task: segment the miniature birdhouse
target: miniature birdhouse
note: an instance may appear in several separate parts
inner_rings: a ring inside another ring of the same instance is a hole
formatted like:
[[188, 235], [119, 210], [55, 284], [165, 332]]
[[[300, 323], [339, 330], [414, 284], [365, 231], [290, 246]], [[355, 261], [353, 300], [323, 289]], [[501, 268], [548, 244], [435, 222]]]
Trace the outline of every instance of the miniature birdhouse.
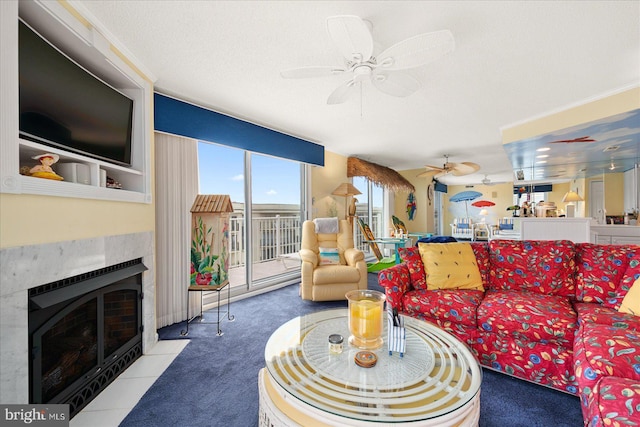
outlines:
[[229, 238], [229, 227], [230, 213], [234, 211], [229, 195], [197, 195], [191, 209], [192, 217], [191, 262], [190, 289], [199, 289], [216, 288], [228, 282], [229, 258], [228, 244]]

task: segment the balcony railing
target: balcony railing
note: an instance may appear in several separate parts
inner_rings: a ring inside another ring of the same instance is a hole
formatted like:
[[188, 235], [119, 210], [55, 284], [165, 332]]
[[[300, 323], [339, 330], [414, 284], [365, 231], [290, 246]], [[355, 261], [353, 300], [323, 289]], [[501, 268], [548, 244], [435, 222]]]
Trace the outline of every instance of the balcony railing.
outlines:
[[[297, 253], [300, 249], [301, 239], [301, 221], [299, 215], [276, 215], [271, 217], [257, 217], [252, 220], [251, 224], [254, 243], [252, 245], [254, 263], [278, 260], [284, 255]], [[244, 267], [246, 258], [244, 219], [243, 215], [233, 213], [230, 219], [229, 236], [229, 264], [230, 268]], [[354, 224], [354, 246], [368, 253], [369, 249], [368, 243], [363, 243], [363, 237], [359, 227]], [[376, 236], [381, 235], [381, 213], [374, 213], [371, 229]]]

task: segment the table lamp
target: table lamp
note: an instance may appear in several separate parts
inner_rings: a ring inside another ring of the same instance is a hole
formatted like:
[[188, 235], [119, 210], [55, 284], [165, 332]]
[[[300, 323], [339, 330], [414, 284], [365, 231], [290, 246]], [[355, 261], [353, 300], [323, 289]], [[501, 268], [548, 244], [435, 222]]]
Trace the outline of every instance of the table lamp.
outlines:
[[566, 217], [575, 217], [575, 209], [576, 207], [575, 202], [584, 201], [584, 200], [577, 192], [570, 190], [564, 196], [562, 200], [563, 203], [567, 203], [566, 208]]
[[347, 209], [348, 205], [349, 197], [356, 195], [363, 194], [350, 183], [342, 183], [330, 194], [345, 197], [345, 219], [348, 219]]
[[481, 209], [479, 213], [479, 215], [481, 215], [482, 216], [481, 221], [484, 222], [486, 221], [486, 217], [488, 214], [488, 210], [486, 209]]

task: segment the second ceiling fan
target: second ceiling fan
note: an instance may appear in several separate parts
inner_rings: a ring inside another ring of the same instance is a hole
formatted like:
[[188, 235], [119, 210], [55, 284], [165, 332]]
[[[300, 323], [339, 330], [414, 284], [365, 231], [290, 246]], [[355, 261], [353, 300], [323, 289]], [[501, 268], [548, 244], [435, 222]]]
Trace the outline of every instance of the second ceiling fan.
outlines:
[[425, 165], [426, 171], [418, 175], [418, 177], [425, 177], [430, 176], [436, 179], [445, 175], [450, 174], [456, 176], [463, 176], [471, 174], [479, 170], [481, 168], [478, 164], [471, 162], [465, 162], [457, 163], [449, 162], [449, 155], [444, 155], [445, 159], [445, 162], [442, 167], [430, 165]]
[[452, 33], [448, 30], [444, 30], [416, 35], [395, 44], [374, 56], [374, 42], [367, 22], [357, 16], [346, 15], [327, 18], [327, 32], [345, 60], [344, 64], [336, 66], [309, 66], [281, 71], [281, 76], [285, 78], [295, 78], [318, 77], [344, 74], [350, 76], [348, 80], [336, 88], [330, 95], [327, 104], [339, 104], [345, 101], [355, 88], [356, 84], [368, 80], [380, 91], [389, 95], [400, 97], [408, 96], [420, 88], [420, 82], [409, 74], [401, 71], [422, 66], [437, 59], [454, 50], [455, 45]]

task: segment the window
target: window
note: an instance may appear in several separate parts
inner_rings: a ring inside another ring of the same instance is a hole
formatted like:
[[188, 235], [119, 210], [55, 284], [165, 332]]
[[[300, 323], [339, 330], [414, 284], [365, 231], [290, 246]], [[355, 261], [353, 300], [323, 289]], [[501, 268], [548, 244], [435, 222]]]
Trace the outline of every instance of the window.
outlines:
[[204, 194], [229, 194], [234, 207], [229, 226], [229, 280], [233, 295], [248, 291], [257, 286], [272, 284], [299, 274], [299, 262], [297, 258], [301, 237], [301, 209], [304, 191], [302, 176], [306, 166], [299, 162], [258, 154], [207, 142], [200, 141], [198, 145], [199, 177], [199, 193]]

